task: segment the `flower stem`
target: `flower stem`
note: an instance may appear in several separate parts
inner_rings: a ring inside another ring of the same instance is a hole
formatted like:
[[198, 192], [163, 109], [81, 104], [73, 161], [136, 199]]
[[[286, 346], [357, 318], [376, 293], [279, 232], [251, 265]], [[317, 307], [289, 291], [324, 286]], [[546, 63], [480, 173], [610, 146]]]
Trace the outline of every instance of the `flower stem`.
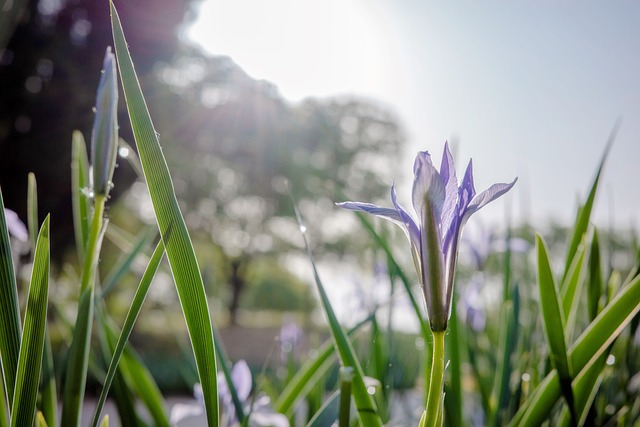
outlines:
[[105, 196], [97, 195], [94, 200], [94, 210], [85, 253], [78, 311], [71, 344], [69, 350], [61, 418], [61, 425], [73, 427], [80, 425], [81, 414], [86, 382], [88, 366], [90, 341], [93, 318], [94, 283], [102, 240], [104, 233], [104, 209], [106, 200]]
[[436, 427], [442, 424], [442, 401], [444, 370], [444, 351], [445, 331], [433, 331], [433, 353], [430, 382], [429, 383], [429, 391], [427, 401], [425, 427]]

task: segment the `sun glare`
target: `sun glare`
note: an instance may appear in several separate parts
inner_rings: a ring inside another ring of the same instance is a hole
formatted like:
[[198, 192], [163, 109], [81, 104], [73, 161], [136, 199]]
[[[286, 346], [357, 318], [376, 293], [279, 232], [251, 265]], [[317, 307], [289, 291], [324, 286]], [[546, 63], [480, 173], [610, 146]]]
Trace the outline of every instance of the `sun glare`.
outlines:
[[280, 91], [287, 99], [298, 100], [307, 96], [323, 96], [354, 92], [376, 94], [385, 80], [385, 68], [389, 62], [385, 58], [386, 46], [380, 30], [379, 20], [359, 1], [343, 2], [336, 0], [315, 3], [292, 0], [275, 0], [267, 2], [255, 0], [242, 0], [231, 2], [208, 0], [202, 4], [197, 20], [187, 32], [187, 37], [203, 46], [206, 50], [214, 54], [228, 55], [253, 77], [268, 80], [277, 85]]

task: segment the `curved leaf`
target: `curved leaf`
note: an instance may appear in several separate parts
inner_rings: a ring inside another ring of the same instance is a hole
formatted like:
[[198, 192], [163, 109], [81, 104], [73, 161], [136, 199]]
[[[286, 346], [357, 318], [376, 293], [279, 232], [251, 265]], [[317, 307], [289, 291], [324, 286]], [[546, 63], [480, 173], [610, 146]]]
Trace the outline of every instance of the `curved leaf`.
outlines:
[[[569, 349], [569, 357], [577, 376], [582, 375], [583, 368], [590, 369], [624, 329], [640, 311], [640, 276], [638, 276], [620, 290], [617, 296], [609, 303]], [[519, 410], [509, 425], [514, 426], [539, 426], [547, 417], [560, 396], [560, 385], [557, 372], [555, 369], [546, 376]]]
[[[0, 301], [3, 301], [0, 305], [0, 358], [8, 401], [10, 409], [12, 405], [20, 345], [21, 329], [16, 281], [3, 202], [1, 189], [0, 192]], [[5, 404], [3, 399], [0, 405]]]
[[49, 216], [46, 216], [42, 226], [37, 241], [26, 312], [24, 330], [20, 348], [14, 397], [11, 415], [11, 426], [32, 426], [36, 416], [36, 405], [44, 348], [48, 299], [50, 254], [49, 237]]
[[549, 347], [549, 354], [553, 367], [557, 370], [562, 390], [568, 405], [572, 410], [572, 414], [575, 414], [573, 407], [574, 403], [573, 393], [571, 385], [572, 377], [572, 371], [570, 362], [567, 356], [565, 333], [565, 319], [560, 302], [557, 286], [552, 273], [545, 245], [540, 235], [536, 234], [536, 242], [538, 261], [537, 277], [545, 336]]
[[218, 426], [218, 406], [215, 350], [209, 309], [202, 279], [192, 244], [175, 193], [167, 165], [163, 154], [136, 75], [119, 18], [113, 2], [110, 2], [112, 25], [115, 49], [130, 120], [157, 221], [176, 286], [190, 338], [202, 387], [209, 425]]

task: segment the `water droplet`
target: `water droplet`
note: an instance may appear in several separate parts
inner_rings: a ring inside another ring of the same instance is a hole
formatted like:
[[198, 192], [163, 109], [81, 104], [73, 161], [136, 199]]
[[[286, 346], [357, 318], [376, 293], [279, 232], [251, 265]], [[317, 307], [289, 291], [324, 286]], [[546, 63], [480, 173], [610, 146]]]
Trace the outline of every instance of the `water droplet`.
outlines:
[[530, 379], [530, 374], [529, 374], [525, 372], [525, 373], [522, 374], [521, 378], [523, 382], [529, 382], [531, 378]]
[[607, 357], [606, 364], [609, 366], [613, 366], [615, 363], [616, 359], [614, 355], [610, 355]]
[[87, 187], [83, 188], [81, 190], [82, 195], [86, 196], [87, 197], [92, 198], [94, 197], [94, 193], [92, 189]]
[[120, 147], [118, 151], [119, 156], [123, 158], [127, 158], [129, 155], [129, 149], [130, 148], [122, 146], [124, 147]]
[[375, 394], [376, 390], [376, 388], [372, 386], [368, 386], [370, 387], [367, 387], [367, 390], [368, 394], [373, 395]]
[[97, 108], [95, 107], [96, 106], [92, 107], [92, 112], [95, 113], [97, 112]]
[[302, 234], [305, 234], [307, 230], [307, 228], [304, 224], [300, 223], [299, 227]]

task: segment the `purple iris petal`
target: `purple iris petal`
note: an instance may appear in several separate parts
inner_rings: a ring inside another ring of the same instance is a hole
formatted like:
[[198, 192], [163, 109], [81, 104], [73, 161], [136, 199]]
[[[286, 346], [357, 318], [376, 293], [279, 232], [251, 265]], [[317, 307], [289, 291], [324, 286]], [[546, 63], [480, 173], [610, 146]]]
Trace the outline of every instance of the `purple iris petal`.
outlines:
[[454, 162], [448, 144], [446, 142], [442, 160], [440, 172], [445, 188], [445, 198], [442, 215], [442, 229], [445, 234], [448, 231], [451, 225], [454, 215], [457, 198], [458, 186]]
[[347, 209], [366, 212], [392, 221], [402, 225], [405, 223], [399, 214], [395, 209], [381, 207], [370, 203], [352, 202], [348, 201], [346, 202], [336, 203], [337, 206]]
[[464, 222], [472, 214], [492, 201], [496, 199], [501, 196], [507, 192], [514, 186], [517, 181], [517, 177], [510, 183], [501, 183], [495, 184], [490, 187], [475, 197], [469, 205], [465, 213]]
[[416, 249], [419, 248], [420, 242], [420, 230], [418, 226], [415, 221], [402, 205], [397, 201], [397, 197], [395, 189], [395, 184], [392, 184], [391, 191], [391, 199], [396, 211], [402, 219], [405, 231], [406, 231], [411, 243]]
[[417, 153], [413, 168], [414, 176], [412, 196], [413, 206], [418, 216], [418, 222], [398, 203], [394, 185], [391, 189], [391, 199], [395, 209], [385, 208], [367, 203], [350, 202], [338, 203], [339, 207], [367, 212], [391, 221], [401, 226], [410, 239], [413, 260], [421, 282], [431, 327], [435, 331], [446, 331], [449, 316], [457, 255], [457, 248], [462, 228], [468, 218], [475, 212], [511, 189], [517, 180], [509, 184], [495, 184], [476, 197], [476, 193], [473, 180], [473, 168], [470, 160], [461, 183], [458, 185], [453, 159], [447, 143], [445, 144], [440, 170], [436, 170], [427, 151]]
[[445, 198], [445, 188], [441, 176], [433, 165], [430, 155], [426, 152], [419, 152], [414, 163], [414, 179], [412, 196], [414, 208], [419, 215], [424, 211], [424, 203], [428, 201], [434, 211], [434, 215], [439, 219], [441, 216]]

